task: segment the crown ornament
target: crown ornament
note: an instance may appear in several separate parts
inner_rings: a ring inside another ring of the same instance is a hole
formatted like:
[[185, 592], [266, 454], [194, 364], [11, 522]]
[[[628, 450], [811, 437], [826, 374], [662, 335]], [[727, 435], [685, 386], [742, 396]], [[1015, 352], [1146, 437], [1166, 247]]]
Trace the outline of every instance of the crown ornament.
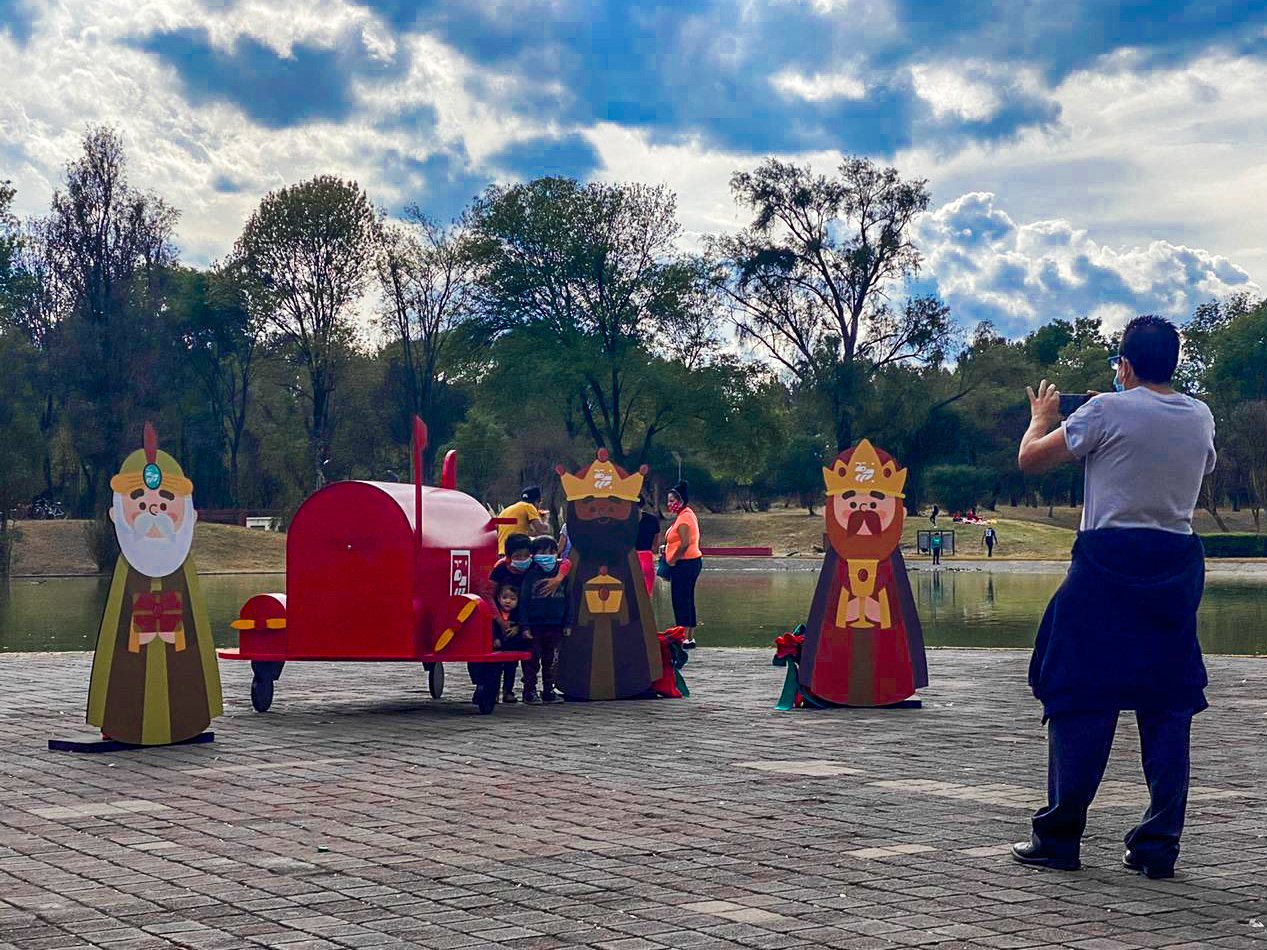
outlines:
[[612, 498], [633, 502], [639, 499], [644, 479], [649, 469], [645, 464], [635, 473], [629, 474], [611, 462], [606, 449], [599, 449], [596, 454], [596, 460], [587, 467], [574, 475], [568, 472], [561, 466], [555, 467], [560, 478], [568, 502], [589, 498]]
[[822, 468], [827, 496], [839, 495], [852, 491], [860, 493], [881, 492], [889, 496], [904, 498], [904, 488], [908, 470], [900, 468], [895, 460], [882, 461], [873, 445], [865, 437], [850, 451], [842, 454], [828, 467]]

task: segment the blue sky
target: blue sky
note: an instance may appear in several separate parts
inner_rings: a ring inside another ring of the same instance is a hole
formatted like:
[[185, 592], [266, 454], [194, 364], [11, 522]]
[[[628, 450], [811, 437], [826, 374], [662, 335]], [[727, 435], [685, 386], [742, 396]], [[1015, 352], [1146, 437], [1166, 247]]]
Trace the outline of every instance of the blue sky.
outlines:
[[0, 0], [0, 86], [0, 176], [16, 181], [22, 211], [39, 213], [87, 123], [111, 123], [123, 130], [138, 180], [181, 209], [180, 239], [187, 259], [201, 263], [226, 253], [249, 211], [269, 189], [321, 172], [356, 177], [389, 211], [414, 201], [442, 216], [453, 215], [486, 184], [547, 174], [667, 183], [677, 191], [687, 241], [744, 223], [726, 188], [730, 174], [772, 153], [829, 171], [843, 153], [867, 154], [929, 180], [934, 204], [917, 231], [927, 260], [922, 284], [939, 290], [965, 322], [988, 318], [1011, 334], [1055, 316], [1096, 311], [1112, 323], [1150, 309], [1181, 316], [1208, 297], [1267, 286], [1267, 233], [1244, 209], [1267, 207], [1267, 105], [1257, 91], [1267, 80], [1267, 2], [1108, 2], [1081, 0], [934, 3], [923, 0], [423, 0], [273, 0]]

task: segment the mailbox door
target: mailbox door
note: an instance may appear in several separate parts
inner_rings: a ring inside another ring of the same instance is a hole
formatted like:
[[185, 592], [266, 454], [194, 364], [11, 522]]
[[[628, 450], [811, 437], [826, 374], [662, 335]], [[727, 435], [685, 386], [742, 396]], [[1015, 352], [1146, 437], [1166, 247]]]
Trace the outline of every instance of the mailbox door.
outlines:
[[415, 655], [413, 600], [413, 530], [399, 504], [389, 495], [369, 483], [343, 482], [328, 486], [305, 501], [292, 523], [287, 545], [288, 639], [290, 656], [344, 659], [409, 659]]

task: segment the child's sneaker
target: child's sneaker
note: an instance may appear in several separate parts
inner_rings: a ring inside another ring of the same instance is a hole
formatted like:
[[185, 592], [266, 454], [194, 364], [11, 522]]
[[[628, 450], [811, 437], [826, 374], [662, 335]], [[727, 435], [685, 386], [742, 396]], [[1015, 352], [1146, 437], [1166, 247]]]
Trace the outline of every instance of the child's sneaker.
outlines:
[[519, 702], [513, 691], [509, 690], [504, 690], [502, 694], [502, 702], [505, 704], [515, 704]]
[[562, 698], [559, 694], [552, 689], [545, 691], [542, 695], [542, 703], [554, 703]]
[[538, 704], [541, 700], [536, 688], [525, 688], [523, 692], [523, 702], [526, 704]]

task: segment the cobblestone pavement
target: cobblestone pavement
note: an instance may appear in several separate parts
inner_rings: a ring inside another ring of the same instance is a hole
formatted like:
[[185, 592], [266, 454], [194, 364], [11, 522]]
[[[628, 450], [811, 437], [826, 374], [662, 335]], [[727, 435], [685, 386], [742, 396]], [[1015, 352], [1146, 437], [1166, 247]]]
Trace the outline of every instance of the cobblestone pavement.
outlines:
[[92, 755], [47, 752], [46, 739], [80, 734], [90, 660], [86, 654], [0, 655], [0, 948], [236, 948], [483, 947], [712, 948], [1073, 947], [1085, 950], [1143, 947], [1231, 948], [1267, 945], [1267, 660], [1211, 658], [1212, 708], [1197, 718], [1189, 827], [1177, 880], [1152, 882], [1119, 867], [1121, 837], [1144, 803], [1132, 717], [1126, 715], [1077, 874], [1030, 870], [1008, 860], [1007, 843], [1026, 837], [1028, 812], [1042, 799], [1045, 736], [1024, 685], [1025, 653], [934, 650], [923, 710], [773, 711], [782, 676], [764, 651], [700, 649], [687, 668], [691, 699], [505, 708], [482, 718], [466, 703], [465, 671], [449, 669], [450, 692], [441, 702], [426, 699], [423, 671], [414, 665], [289, 664], [280, 681], [272, 713], [251, 712], [246, 664], [223, 662], [227, 716], [216, 722], [214, 744]]

